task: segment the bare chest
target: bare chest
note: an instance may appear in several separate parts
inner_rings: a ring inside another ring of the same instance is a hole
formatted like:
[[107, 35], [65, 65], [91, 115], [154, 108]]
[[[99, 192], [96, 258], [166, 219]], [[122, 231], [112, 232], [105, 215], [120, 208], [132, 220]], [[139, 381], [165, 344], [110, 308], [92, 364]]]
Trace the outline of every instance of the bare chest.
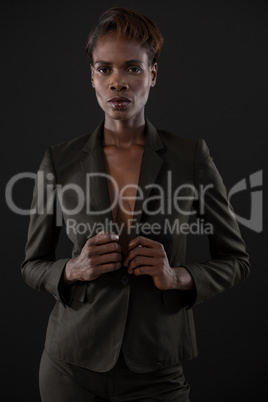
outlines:
[[107, 182], [114, 220], [117, 221], [117, 216], [119, 212], [124, 215], [123, 218], [127, 219], [133, 214], [137, 192], [142, 158], [144, 150], [144, 147], [140, 146], [136, 146], [128, 150], [120, 150], [108, 147], [104, 149], [104, 156], [106, 171], [108, 175]]

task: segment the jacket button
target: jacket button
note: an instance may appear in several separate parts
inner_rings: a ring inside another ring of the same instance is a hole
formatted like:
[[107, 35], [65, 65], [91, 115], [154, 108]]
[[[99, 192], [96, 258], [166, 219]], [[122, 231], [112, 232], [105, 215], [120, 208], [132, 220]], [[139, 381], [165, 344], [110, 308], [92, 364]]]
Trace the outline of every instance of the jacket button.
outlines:
[[121, 284], [124, 286], [128, 284], [129, 282], [129, 277], [128, 279], [127, 275], [122, 275], [121, 280]]

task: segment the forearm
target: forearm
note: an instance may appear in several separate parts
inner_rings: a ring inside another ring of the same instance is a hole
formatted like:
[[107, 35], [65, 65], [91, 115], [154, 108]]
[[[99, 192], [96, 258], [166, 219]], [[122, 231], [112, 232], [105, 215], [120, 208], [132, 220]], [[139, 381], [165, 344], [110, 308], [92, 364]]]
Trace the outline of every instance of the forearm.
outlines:
[[38, 259], [33, 260], [26, 260], [23, 262], [21, 267], [22, 271], [22, 275], [26, 283], [31, 287], [39, 291], [44, 291], [54, 295], [58, 295], [58, 287], [60, 283], [64, 268], [66, 263], [68, 259], [62, 259], [55, 261], [50, 261]]

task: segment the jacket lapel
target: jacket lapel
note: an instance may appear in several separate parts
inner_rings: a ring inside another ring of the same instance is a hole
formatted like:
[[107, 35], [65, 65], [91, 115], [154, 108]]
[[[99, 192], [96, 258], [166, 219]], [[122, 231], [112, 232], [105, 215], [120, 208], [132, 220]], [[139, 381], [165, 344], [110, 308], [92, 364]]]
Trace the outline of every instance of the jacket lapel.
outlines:
[[99, 219], [104, 225], [109, 221], [113, 221], [110, 201], [107, 181], [106, 176], [106, 172], [103, 155], [102, 144], [103, 129], [104, 121], [91, 133], [89, 140], [83, 149], [85, 155], [81, 162], [82, 169], [87, 176], [87, 192], [86, 197], [88, 205], [93, 205], [96, 210], [90, 212], [98, 215]]
[[[145, 147], [142, 160], [139, 179], [138, 187], [141, 191], [141, 197], [136, 197], [133, 219], [135, 219], [135, 224], [139, 224], [142, 215], [143, 209], [143, 204], [146, 200], [152, 190], [152, 186], [155, 182], [160, 170], [163, 163], [163, 158], [156, 152], [164, 148], [164, 146], [156, 128], [146, 118], [146, 126]], [[134, 226], [130, 236], [132, 238], [136, 236], [136, 232]]]

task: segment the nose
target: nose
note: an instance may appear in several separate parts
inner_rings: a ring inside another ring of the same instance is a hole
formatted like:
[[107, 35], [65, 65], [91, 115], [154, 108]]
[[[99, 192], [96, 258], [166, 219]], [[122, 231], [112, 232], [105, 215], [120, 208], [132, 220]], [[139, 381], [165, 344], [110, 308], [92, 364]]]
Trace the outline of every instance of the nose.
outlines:
[[127, 90], [129, 87], [127, 82], [123, 76], [122, 74], [116, 73], [111, 76], [111, 80], [109, 85], [109, 89], [112, 91], [118, 91]]

